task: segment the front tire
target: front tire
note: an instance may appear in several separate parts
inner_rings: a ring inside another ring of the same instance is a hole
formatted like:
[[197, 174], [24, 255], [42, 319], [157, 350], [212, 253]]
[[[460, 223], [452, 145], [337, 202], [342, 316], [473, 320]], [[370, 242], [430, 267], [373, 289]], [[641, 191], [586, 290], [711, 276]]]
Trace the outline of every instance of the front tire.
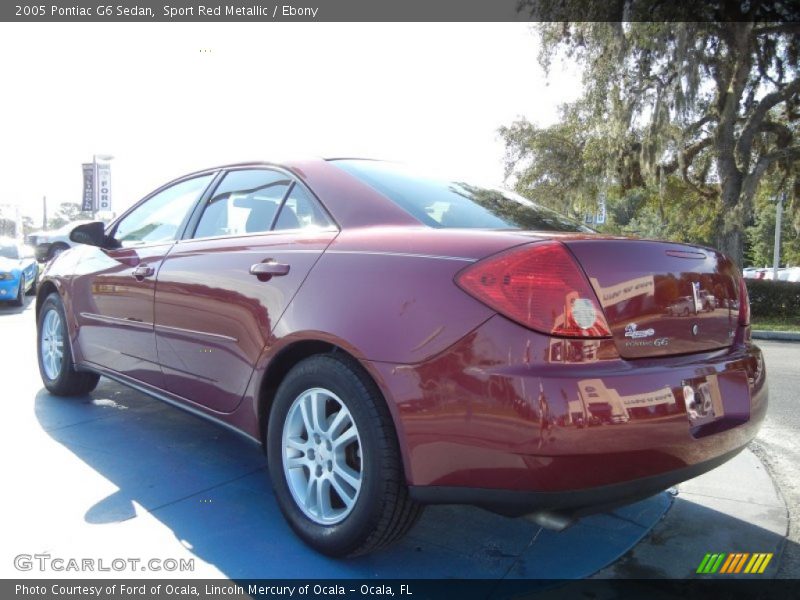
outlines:
[[34, 274], [34, 279], [31, 285], [29, 290], [26, 293], [26, 295], [31, 296], [35, 296], [38, 288], [38, 274]]
[[68, 338], [67, 324], [62, 301], [57, 293], [52, 293], [45, 299], [39, 312], [37, 329], [38, 349], [37, 353], [40, 374], [46, 389], [54, 395], [63, 396], [85, 395], [95, 389], [99, 380], [98, 374], [76, 371]]
[[393, 423], [383, 398], [374, 383], [354, 360], [332, 354], [310, 357], [297, 364], [285, 378], [278, 389], [271, 409], [267, 437], [269, 471], [278, 504], [290, 525], [299, 537], [320, 553], [338, 557], [364, 554], [389, 544], [403, 536], [421, 515], [421, 507], [409, 498]]
[[24, 289], [26, 284], [24, 274], [21, 274], [19, 284], [18, 291], [16, 297], [11, 302], [12, 305], [16, 307], [22, 307], [24, 304], [24, 296], [25, 294]]

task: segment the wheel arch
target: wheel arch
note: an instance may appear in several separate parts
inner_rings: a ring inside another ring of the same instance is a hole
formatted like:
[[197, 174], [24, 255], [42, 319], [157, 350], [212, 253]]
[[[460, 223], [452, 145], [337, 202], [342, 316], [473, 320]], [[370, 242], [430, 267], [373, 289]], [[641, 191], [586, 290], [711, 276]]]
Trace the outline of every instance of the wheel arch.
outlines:
[[343, 358], [362, 371], [379, 392], [390, 414], [394, 431], [400, 450], [405, 478], [407, 482], [410, 467], [405, 445], [403, 441], [403, 432], [400, 420], [396, 413], [396, 408], [384, 383], [376, 371], [370, 367], [369, 362], [359, 359], [356, 353], [333, 341], [311, 338], [292, 341], [271, 355], [260, 379], [255, 397], [259, 439], [266, 453], [266, 438], [270, 412], [275, 394], [282, 381], [292, 368], [303, 360], [315, 355], [330, 354]]
[[48, 279], [49, 280], [40, 281], [37, 290], [35, 308], [35, 314], [38, 321], [40, 311], [45, 299], [53, 292], [59, 293], [59, 289], [53, 281]]

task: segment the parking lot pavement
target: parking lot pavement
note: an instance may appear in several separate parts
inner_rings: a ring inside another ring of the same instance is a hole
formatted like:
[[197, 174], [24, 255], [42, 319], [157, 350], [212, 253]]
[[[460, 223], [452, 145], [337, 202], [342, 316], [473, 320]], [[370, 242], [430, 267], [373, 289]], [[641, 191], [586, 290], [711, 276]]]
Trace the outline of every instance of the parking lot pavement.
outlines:
[[[523, 519], [509, 519], [469, 507], [431, 507], [405, 540], [375, 555], [348, 560], [332, 560], [312, 552], [295, 537], [283, 519], [270, 490], [261, 449], [234, 434], [106, 380], [89, 396], [67, 399], [53, 397], [42, 389], [36, 365], [33, 305], [21, 310], [0, 308], [0, 358], [6, 402], [2, 433], [4, 495], [0, 506], [0, 577], [99, 577], [131, 575], [129, 558], [141, 559], [134, 571], [142, 571], [150, 559], [194, 560], [192, 572], [146, 571], [140, 576], [249, 578], [338, 577], [379, 578], [577, 578], [591, 575], [634, 547], [663, 516], [672, 502], [667, 492], [612, 513], [587, 518], [562, 533], [546, 531]], [[41, 553], [54, 558], [102, 559], [106, 566], [115, 558], [127, 561], [126, 571], [92, 572], [17, 571], [14, 556]]]

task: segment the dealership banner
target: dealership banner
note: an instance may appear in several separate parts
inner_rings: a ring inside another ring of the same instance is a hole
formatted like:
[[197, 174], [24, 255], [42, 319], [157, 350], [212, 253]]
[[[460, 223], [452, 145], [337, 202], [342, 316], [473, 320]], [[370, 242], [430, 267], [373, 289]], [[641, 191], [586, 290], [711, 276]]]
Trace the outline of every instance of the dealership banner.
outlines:
[[107, 163], [98, 163], [96, 171], [97, 175], [96, 184], [96, 193], [97, 199], [96, 206], [96, 210], [109, 212], [112, 211], [111, 175], [111, 165]]
[[93, 212], [95, 209], [95, 178], [94, 180], [95, 171], [93, 163], [85, 163], [82, 165], [83, 173], [83, 186], [82, 205], [81, 210], [84, 212]]

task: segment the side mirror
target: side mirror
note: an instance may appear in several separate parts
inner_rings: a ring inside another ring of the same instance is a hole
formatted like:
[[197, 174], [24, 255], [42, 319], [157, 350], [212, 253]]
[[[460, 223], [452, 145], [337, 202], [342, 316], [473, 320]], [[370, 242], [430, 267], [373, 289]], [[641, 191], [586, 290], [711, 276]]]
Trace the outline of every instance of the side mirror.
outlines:
[[69, 239], [74, 243], [89, 245], [107, 249], [118, 248], [120, 244], [111, 237], [105, 235], [105, 224], [101, 222], [93, 222], [80, 225], [76, 227], [70, 232]]

